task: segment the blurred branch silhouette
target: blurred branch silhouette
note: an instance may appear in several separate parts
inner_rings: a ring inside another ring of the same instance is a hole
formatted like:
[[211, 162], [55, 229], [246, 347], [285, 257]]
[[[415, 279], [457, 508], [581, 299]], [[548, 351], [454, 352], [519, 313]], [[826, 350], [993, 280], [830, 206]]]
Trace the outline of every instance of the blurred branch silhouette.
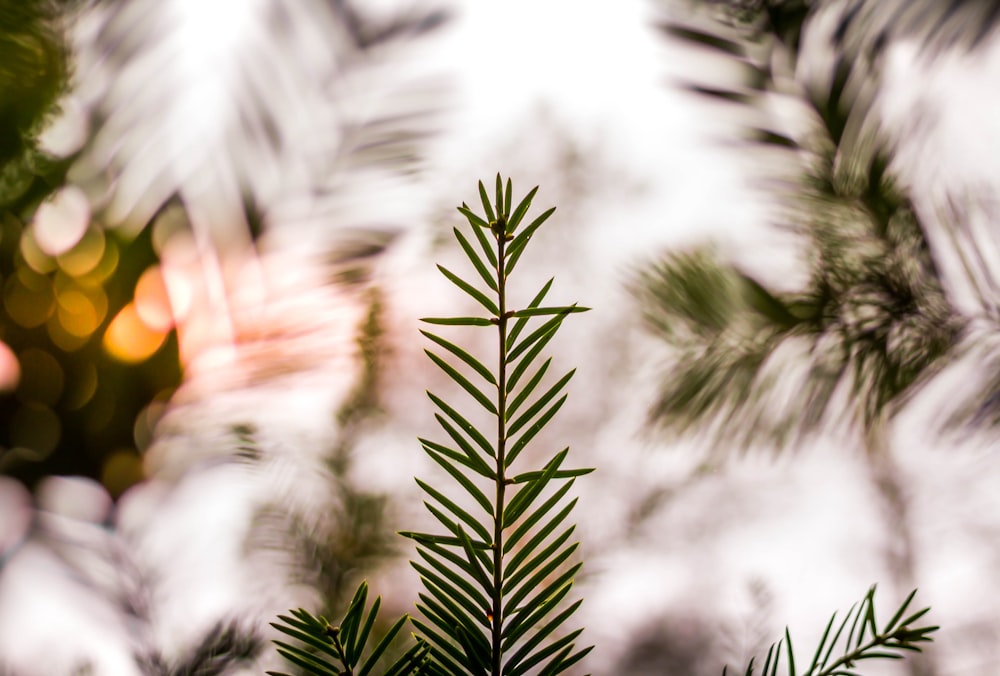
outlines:
[[141, 476], [138, 457], [163, 406], [206, 341], [259, 342], [267, 338], [236, 299], [249, 285], [268, 286], [260, 257], [277, 246], [261, 238], [284, 230], [278, 240], [312, 240], [315, 252], [327, 252], [330, 282], [351, 284], [401, 225], [368, 222], [348, 205], [359, 188], [384, 189], [386, 181], [407, 181], [422, 167], [422, 143], [435, 129], [443, 84], [401, 68], [398, 50], [444, 25], [449, 15], [440, 9], [413, 9], [372, 19], [363, 5], [339, 0], [277, 1], [208, 7], [193, 2], [8, 0], [0, 3], [0, 268], [4, 280], [0, 366], [0, 470], [31, 484], [50, 472], [97, 476], [118, 495]]
[[[388, 207], [419, 177], [427, 139], [436, 132], [446, 83], [421, 73], [406, 50], [447, 22], [449, 13], [432, 7], [375, 15], [365, 3], [325, 0], [218, 3], [137, 0], [51, 1], [0, 0], [0, 470], [30, 487], [50, 473], [96, 477], [116, 498], [153, 472], [155, 478], [136, 493], [158, 505], [120, 533], [123, 547], [139, 551], [156, 538], [169, 549], [172, 505], [157, 490], [178, 492], [224, 464], [279, 484], [268, 468], [281, 464], [272, 445], [257, 438], [253, 425], [227, 427], [216, 409], [187, 391], [174, 398], [175, 387], [196, 380], [195, 357], [220, 344], [239, 357], [229, 374], [245, 388], [326, 366], [331, 350], [354, 360], [353, 336], [360, 334], [360, 383], [335, 414], [339, 433], [315, 466], [300, 462], [302, 473], [333, 486], [331, 501], [344, 509], [312, 522], [272, 484], [252, 497], [246, 533], [217, 533], [220, 542], [200, 546], [206, 559], [225, 555], [231, 537], [249, 569], [265, 572], [263, 586], [307, 587], [329, 605], [337, 602], [360, 564], [390, 553], [382, 532], [386, 498], [353, 483], [348, 472], [354, 445], [378, 409], [382, 297], [372, 281], [373, 264], [406, 223]], [[228, 611], [204, 626], [194, 619], [184, 646], [163, 645], [151, 618], [125, 607], [140, 668], [149, 673], [224, 673], [261, 666], [259, 617]], [[144, 570], [133, 576], [160, 610], [198, 596], [196, 583], [175, 587]], [[80, 668], [100, 671], [103, 646], [89, 646]], [[33, 626], [35, 644], [60, 640]], [[163, 563], [167, 574], [183, 577], [185, 564]], [[368, 316], [356, 327], [348, 300]], [[207, 414], [225, 430], [198, 428]], [[221, 378], [202, 378], [221, 389], [234, 385]], [[175, 414], [166, 426], [156, 427], [167, 408]], [[164, 441], [156, 453], [141, 457], [154, 441]], [[212, 572], [197, 570], [198, 579], [211, 581]]]
[[[952, 49], [975, 49], [1000, 23], [998, 5], [984, 2], [752, 1], [681, 2], [693, 11], [675, 12], [659, 26], [667, 38], [732, 66], [743, 76], [736, 83], [719, 84], [691, 79], [678, 84], [702, 99], [741, 108], [752, 121], [744, 132], [748, 152], [771, 151], [788, 169], [788, 177], [773, 184], [786, 208], [779, 226], [798, 237], [807, 265], [807, 280], [798, 290], [774, 289], [710, 245], [665, 255], [642, 270], [633, 282], [649, 328], [674, 352], [649, 418], [658, 428], [679, 432], [706, 431], [720, 442], [785, 447], [813, 434], [847, 425], [861, 431], [866, 459], [895, 540], [888, 546], [890, 566], [901, 587], [911, 587], [916, 573], [906, 494], [889, 445], [890, 422], [911, 397], [960, 356], [970, 317], [956, 306], [938, 264], [928, 228], [956, 228], [957, 224], [928, 222], [914, 207], [905, 187], [894, 176], [895, 146], [881, 124], [877, 106], [881, 83], [881, 58], [892, 43], [904, 39], [917, 42], [921, 59], [933, 59]], [[776, 110], [794, 101], [799, 119], [782, 118]], [[985, 311], [995, 311], [998, 298], [984, 293], [978, 300]], [[931, 662], [913, 660], [914, 673], [933, 673]]]

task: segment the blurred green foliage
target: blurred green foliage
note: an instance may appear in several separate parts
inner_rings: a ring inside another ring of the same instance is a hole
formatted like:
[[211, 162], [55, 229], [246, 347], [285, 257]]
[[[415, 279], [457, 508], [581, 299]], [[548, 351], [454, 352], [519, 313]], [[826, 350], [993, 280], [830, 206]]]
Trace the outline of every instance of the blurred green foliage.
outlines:
[[131, 301], [138, 278], [156, 259], [148, 230], [133, 241], [90, 220], [72, 247], [57, 253], [40, 245], [32, 222], [39, 207], [62, 188], [74, 157], [54, 158], [40, 148], [39, 133], [58, 111], [59, 96], [66, 91], [72, 67], [63, 31], [64, 20], [76, 3], [35, 0], [3, 0], [0, 4], [0, 284], [0, 340], [9, 350], [0, 369], [5, 391], [0, 392], [0, 473], [14, 476], [30, 486], [47, 474], [80, 474], [100, 479], [116, 495], [141, 476], [137, 450], [147, 441], [149, 421], [141, 414], [152, 400], [165, 398], [181, 379], [175, 339], [164, 336], [163, 344], [149, 359], [127, 364], [108, 353], [103, 340], [112, 321]]

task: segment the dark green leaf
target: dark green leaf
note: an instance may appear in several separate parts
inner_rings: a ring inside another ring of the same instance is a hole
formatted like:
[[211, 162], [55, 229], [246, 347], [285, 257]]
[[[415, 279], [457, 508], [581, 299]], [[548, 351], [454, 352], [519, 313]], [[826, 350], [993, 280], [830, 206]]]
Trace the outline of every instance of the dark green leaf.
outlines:
[[571, 536], [575, 529], [573, 524], [550, 543], [545, 548], [529, 561], [519, 570], [505, 574], [505, 579], [503, 588], [504, 594], [513, 589], [526, 577], [531, 574], [554, 554], [565, 541]]
[[[553, 478], [559, 479], [570, 478], [586, 475], [595, 471], [595, 468], [579, 468], [581, 469], [561, 470], [556, 472]], [[536, 480], [542, 475], [542, 471], [530, 471], [515, 476], [509, 479], [510, 483], [515, 484], [523, 483]]]
[[470, 317], [447, 317], [445, 318], [421, 318], [420, 321], [427, 323], [438, 325], [460, 325], [483, 326], [489, 326], [494, 323], [488, 318]]
[[[433, 544], [446, 546], [461, 547], [463, 543], [459, 537], [443, 536], [425, 533], [410, 531], [398, 531], [397, 534], [405, 538], [412, 539], [419, 543], [426, 545]], [[487, 550], [490, 549], [490, 545], [484, 542], [476, 541], [472, 541], [473, 546], [477, 549]]]
[[313, 655], [279, 641], [273, 641], [278, 647], [278, 653], [287, 660], [304, 669], [307, 673], [322, 676], [339, 676], [341, 672], [328, 663]]
[[439, 627], [440, 631], [416, 618], [410, 620], [433, 645], [433, 651], [436, 659], [445, 663], [454, 674], [470, 673], [472, 668], [467, 658], [461, 651], [457, 649], [447, 637], [454, 631], [454, 625], [449, 623], [446, 618], [440, 618], [432, 612], [418, 604], [417, 608], [435, 627]]
[[[863, 618], [865, 611], [865, 607], [868, 597], [866, 597], [861, 603], [855, 615], [848, 633], [846, 643], [849, 647], [851, 645], [855, 630], [858, 628], [858, 622]], [[863, 631], [863, 622], [862, 624], [862, 630], [858, 635], [858, 642], [855, 647], [861, 643]]]
[[351, 646], [347, 646], [348, 655], [348, 659], [352, 665], [356, 665], [360, 659], [362, 651], [367, 643], [381, 604], [381, 597], [376, 597], [366, 619], [359, 632], [357, 638]]
[[[469, 615], [446, 593], [425, 579], [423, 584], [433, 596], [429, 596], [425, 594], [418, 594], [418, 598], [425, 604], [421, 611], [430, 620], [435, 622], [441, 629], [447, 632], [453, 643], [457, 642], [456, 631], [456, 625], [461, 625], [472, 635], [478, 633], [477, 620]], [[434, 617], [447, 623], [443, 627]], [[469, 665], [475, 665], [476, 661], [470, 660]], [[482, 610], [477, 610], [479, 614], [486, 615]]]
[[574, 585], [574, 578], [584, 565], [580, 561], [566, 569], [551, 581], [546, 581], [545, 586], [537, 591], [519, 607], [508, 613], [508, 627], [511, 634], [510, 643], [514, 643], [513, 635], [518, 632], [527, 632], [537, 625], [528, 620], [535, 615], [553, 598], [561, 595], [563, 589], [567, 591]]
[[[373, 650], [358, 672], [358, 676], [367, 676], [371, 671], [404, 625], [409, 620], [408, 616], [404, 615], [397, 620], [387, 631]], [[419, 650], [419, 645], [410, 648], [410, 651]], [[397, 663], [407, 658], [405, 654]]]
[[862, 627], [862, 631], [859, 637], [859, 646], [861, 642], [861, 636], [864, 636], [865, 627], [870, 631], [872, 636], [878, 636], [878, 630], [875, 615], [874, 602], [872, 598], [867, 605], [865, 616], [865, 626]]
[[505, 276], [509, 276], [516, 265], [525, 248], [527, 243], [537, 228], [556, 210], [554, 206], [541, 215], [534, 221], [523, 231], [512, 240], [507, 256], [507, 260], [504, 269]]
[[533, 655], [532, 651], [541, 643], [559, 626], [575, 612], [582, 602], [577, 601], [557, 616], [543, 626], [510, 657], [504, 664], [504, 673], [513, 676], [518, 676], [525, 673], [537, 664], [559, 651], [572, 642], [582, 633], [582, 629], [575, 630], [557, 640]]
[[364, 611], [368, 590], [368, 586], [366, 582], [362, 581], [359, 585], [340, 626], [340, 634], [342, 645], [349, 647], [354, 644]]
[[[333, 657], [339, 657], [328, 640], [322, 627], [315, 629], [300, 630], [276, 623], [270, 625], [279, 631], [319, 650], [324, 652]], [[280, 619], [289, 624], [288, 618], [283, 616], [279, 616]]]
[[[578, 501], [575, 497], [571, 502], [566, 505], [559, 513], [550, 520], [522, 547], [517, 552], [514, 556], [507, 564], [505, 568], [505, 575], [509, 577], [516, 573], [520, 565], [559, 525], [572, 510]], [[547, 511], [543, 509], [538, 509], [537, 513], [542, 514]]]
[[459, 535], [462, 546], [466, 555], [466, 559], [473, 571], [473, 576], [485, 589], [490, 590], [491, 596], [495, 591], [492, 579], [486, 574], [486, 570], [494, 571], [494, 563], [484, 551], [478, 550], [473, 548], [473, 542], [463, 530]]
[[506, 212], [504, 208], [505, 199], [504, 201], [502, 178], [499, 173], [496, 176], [496, 185], [495, 189], [496, 203], [496, 211], [498, 220], [506, 218]]
[[514, 399], [508, 404], [505, 414], [505, 420], [509, 420], [511, 416], [530, 394], [542, 379], [551, 362], [551, 358], [548, 358]]
[[473, 456], [473, 459], [466, 455], [442, 445], [423, 439], [417, 438], [425, 452], [431, 455], [436, 453], [444, 456], [469, 468], [486, 478], [491, 480], [495, 480], [495, 473], [478, 459], [478, 456]]
[[[560, 552], [508, 597], [504, 601], [504, 611], [506, 615], [510, 615], [522, 600], [534, 590], [538, 588], [540, 584], [572, 555], [578, 547], [580, 543], [572, 543]], [[525, 607], [530, 610], [530, 606]]]
[[[514, 545], [519, 542], [528, 531], [559, 502], [572, 486], [575, 480], [571, 480], [562, 486], [540, 507], [525, 519], [517, 528], [504, 544], [503, 550], [505, 554], [509, 552]], [[575, 503], [576, 499], [569, 504], [571, 508]]]
[[542, 474], [537, 481], [525, 484], [521, 488], [504, 509], [502, 521], [504, 529], [515, 523], [517, 519], [530, 505], [533, 501], [545, 488], [567, 456], [567, 451], [565, 450], [557, 454], [546, 466]]
[[[493, 586], [490, 577], [480, 564], [480, 560], [476, 554], [482, 551], [464, 547], [464, 541], [460, 537], [457, 546], [461, 547], [467, 558], [463, 558], [456, 553], [437, 544], [426, 542], [419, 542], [420, 546], [428, 551], [421, 554], [425, 560], [432, 560], [431, 554], [452, 564], [482, 586], [484, 592], [489, 596], [493, 596]], [[417, 552], [421, 552], [420, 547]]]
[[554, 654], [557, 656], [539, 671], [547, 676], [559, 673], [554, 667], [574, 649], [572, 643], [583, 630], [577, 630], [557, 640], [540, 650], [517, 666], [513, 666], [510, 671], [503, 672], [512, 676], [521, 676]]
[[510, 448], [507, 453], [505, 460], [505, 466], [508, 467], [512, 464], [531, 440], [558, 411], [566, 400], [567, 395], [563, 395], [560, 399], [555, 402], [546, 412], [535, 421], [532, 425]]
[[514, 435], [526, 424], [534, 418], [562, 389], [565, 386], [575, 373], [575, 369], [572, 369], [543, 394], [519, 417], [509, 424], [507, 431], [509, 435]]
[[744, 57], [745, 53], [743, 46], [738, 43], [715, 34], [698, 29], [679, 25], [671, 22], [662, 22], [658, 27], [666, 34], [679, 40], [716, 51], [728, 56]]
[[527, 349], [538, 340], [560, 325], [568, 313], [563, 313], [555, 316], [549, 319], [520, 342], [509, 351], [506, 357], [506, 362], [510, 364]]
[[480, 505], [491, 517], [493, 513], [493, 506], [482, 491], [468, 478], [462, 474], [459, 470], [446, 460], [435, 454], [429, 454], [431, 458], [455, 479]]
[[[507, 336], [505, 343], [505, 350], [509, 351], [522, 330], [528, 321], [528, 317], [522, 317], [517, 319]], [[544, 298], [553, 283], [554, 278], [550, 278], [532, 300], [527, 307], [532, 308], [537, 307]]]
[[434, 584], [450, 598], [456, 601], [465, 609], [467, 613], [484, 627], [489, 630], [490, 626], [486, 616], [487, 605], [478, 604], [466, 593], [462, 593], [462, 588], [431, 570], [411, 560], [410, 565], [421, 575], [423, 579]]
[[508, 618], [504, 625], [502, 649], [506, 651], [528, 631], [532, 629], [557, 606], [573, 587], [572, 580], [562, 585], [551, 594], [546, 596], [533, 610], [520, 612]]
[[439, 414], [435, 414], [435, 418], [442, 427], [448, 434], [460, 447], [466, 454], [470, 461], [480, 468], [480, 473], [487, 472], [484, 476], [488, 476], [491, 479], [495, 477], [495, 472], [486, 462], [481, 455], [476, 452], [468, 441], [456, 430]]
[[821, 663], [822, 665], [826, 665], [828, 662], [832, 652], [848, 622], [852, 616], [856, 608], [856, 604], [854, 604], [845, 616], [833, 638], [828, 645], [828, 648]]
[[544, 212], [532, 222], [520, 233], [511, 241], [510, 246], [507, 251], [507, 258], [521, 254], [527, 243], [540, 226], [547, 220], [556, 209], [553, 207]]
[[525, 214], [530, 207], [533, 198], [540, 187], [535, 186], [518, 204], [508, 221], [508, 232], [514, 232]]
[[481, 248], [490, 264], [494, 270], [498, 270], [498, 262], [497, 255], [494, 251], [494, 243], [486, 233], [491, 231], [488, 225], [484, 223], [485, 229], [475, 227], [474, 231]]
[[900, 624], [900, 628], [906, 627], [913, 623], [920, 618], [930, 611], [930, 608], [925, 608], [915, 613], [907, 618]]
[[494, 452], [490, 444], [478, 430], [442, 400], [428, 391], [428, 397], [475, 442], [480, 446], [488, 456], [493, 457]]
[[[389, 667], [383, 676], [405, 676], [426, 673], [420, 668], [429, 651], [429, 644], [419, 638], [414, 644]], [[368, 676], [376, 663], [375, 659], [382, 654], [373, 655], [359, 673], [359, 676]], [[383, 640], [387, 648], [388, 641]], [[401, 620], [409, 619], [405, 617]], [[381, 642], [379, 647], [383, 647]]]
[[785, 643], [788, 662], [788, 676], [796, 676], [796, 672], [794, 658], [792, 643], [788, 627], [786, 625], [785, 635], [786, 641]]
[[481, 676], [487, 676], [491, 663], [490, 650], [484, 641], [478, 641], [474, 639], [476, 635], [469, 632], [460, 624], [456, 629], [457, 638], [460, 645], [471, 662]]
[[425, 349], [427, 356], [454, 381], [458, 384], [489, 412], [494, 415], [498, 414], [495, 406], [486, 395], [477, 388], [463, 375], [453, 367], [438, 356], [430, 351]]
[[574, 306], [546, 307], [539, 307], [529, 308], [513, 312], [510, 316], [517, 317], [526, 317], [548, 315], [563, 315], [572, 313], [585, 312], [590, 310], [591, 308], [572, 305]]
[[484, 185], [481, 180], [478, 184], [479, 191], [484, 210], [488, 218], [487, 220], [491, 223], [497, 219], [497, 216], [494, 212], [492, 207]]
[[467, 240], [457, 228], [453, 228], [454, 233], [461, 246], [481, 277], [493, 291], [498, 291], [498, 287], [493, 275], [483, 262]]
[[903, 615], [917, 592], [917, 589], [912, 590], [887, 624], [883, 633], [890, 634], [896, 626], [896, 624]]
[[813, 660], [807, 672], [808, 673], [812, 673], [821, 665], [819, 661], [823, 649], [829, 636], [829, 634], [836, 617], [836, 611], [831, 617], [828, 623], [815, 652]]
[[763, 128], [758, 127], [750, 130], [750, 136], [753, 140], [762, 144], [797, 150], [803, 148], [793, 136], [771, 129]]
[[[446, 578], [454, 585], [461, 589], [469, 599], [481, 609], [489, 608], [489, 602], [483, 590], [473, 585], [468, 579], [445, 564], [442, 558], [432, 556], [431, 552], [421, 548], [417, 548], [418, 554], [440, 574]], [[410, 565], [417, 565], [412, 560]], [[448, 552], [453, 557], [457, 555]], [[462, 568], [463, 572], [468, 569]]]
[[567, 657], [561, 658], [551, 671], [542, 671], [545, 675], [562, 673], [577, 663], [593, 650], [594, 646], [588, 646]]
[[693, 84], [687, 84], [682, 88], [695, 94], [713, 99], [717, 99], [724, 103], [731, 103], [743, 105], [752, 105], [757, 99], [757, 95], [746, 91], [723, 88], [705, 86]]
[[904, 659], [904, 655], [894, 653], [875, 651], [866, 651], [862, 659], [886, 659], [899, 660]]
[[489, 223], [471, 211], [467, 204], [463, 202], [462, 206], [458, 207], [458, 210], [464, 215], [465, 215], [471, 225], [478, 230], [479, 228], [483, 228], [489, 230]]
[[[419, 479], [415, 479], [418, 484], [421, 488], [456, 517], [465, 523], [478, 535], [485, 541], [489, 541], [491, 537], [489, 531], [470, 514], [448, 498], [425, 482]], [[435, 516], [438, 516], [436, 512], [429, 503], [425, 503]], [[449, 524], [439, 516], [440, 520], [447, 525]]]
[[[763, 668], [763, 676], [771, 676], [770, 672], [771, 672], [772, 657], [775, 653], [775, 645], [771, 644], [768, 651]], [[777, 659], [775, 659], [775, 667], [777, 664]]]
[[510, 394], [514, 387], [528, 367], [529, 365], [533, 363], [541, 351], [554, 336], [558, 327], [554, 327], [549, 332], [537, 340], [534, 344], [523, 356], [508, 376], [506, 387], [506, 393]]
[[441, 265], [436, 265], [440, 272], [460, 289], [474, 299], [495, 316], [499, 316], [499, 310], [496, 304], [482, 292], [477, 289]]

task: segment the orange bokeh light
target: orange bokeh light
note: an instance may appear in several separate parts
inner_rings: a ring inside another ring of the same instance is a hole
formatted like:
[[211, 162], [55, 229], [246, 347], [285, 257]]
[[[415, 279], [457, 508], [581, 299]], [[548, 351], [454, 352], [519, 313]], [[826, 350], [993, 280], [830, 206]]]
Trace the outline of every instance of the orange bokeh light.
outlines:
[[70, 249], [57, 257], [59, 267], [68, 274], [74, 277], [83, 276], [98, 268], [104, 257], [107, 244], [103, 230], [98, 227], [90, 227], [84, 233], [77, 243]]
[[104, 318], [107, 302], [102, 291], [98, 288], [96, 293], [87, 294], [81, 289], [75, 289], [71, 288], [59, 294], [57, 298], [57, 311], [60, 322], [67, 332], [74, 336], [81, 337], [88, 337], [97, 329]]
[[128, 303], [111, 322], [104, 335], [104, 348], [109, 354], [123, 362], [134, 363], [147, 359], [155, 353], [163, 344], [167, 335], [167, 331], [155, 329], [146, 324], [140, 316], [134, 303]]
[[137, 313], [143, 322], [152, 329], [160, 331], [168, 331], [173, 327], [174, 319], [164, 278], [159, 266], [154, 265], [147, 269], [140, 278], [137, 284], [135, 292], [135, 304]]

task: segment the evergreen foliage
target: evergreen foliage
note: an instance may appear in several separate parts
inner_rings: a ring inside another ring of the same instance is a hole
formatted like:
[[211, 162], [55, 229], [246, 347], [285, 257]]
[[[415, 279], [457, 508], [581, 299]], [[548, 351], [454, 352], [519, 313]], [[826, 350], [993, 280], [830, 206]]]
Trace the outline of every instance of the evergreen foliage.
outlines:
[[[837, 612], [832, 615], [815, 650], [811, 663], [801, 676], [855, 676], [861, 673], [854, 669], [859, 662], [879, 659], [902, 660], [906, 651], [920, 652], [922, 643], [930, 642], [932, 633], [938, 630], [938, 626], [914, 626], [929, 611], [928, 607], [905, 616], [917, 590], [912, 591], [880, 632], [876, 619], [874, 603], [875, 589], [873, 585], [859, 603], [854, 604], [844, 616], [836, 630], [830, 635], [837, 618]], [[770, 646], [761, 672], [763, 676], [777, 676], [784, 655], [786, 664], [785, 671], [789, 676], [797, 676], [795, 657], [790, 631], [786, 627], [785, 638]], [[753, 676], [755, 672], [754, 659], [751, 659], [744, 676]], [[841, 644], [841, 652], [835, 656], [833, 651]], [[728, 667], [723, 669], [723, 676], [728, 673]]]
[[[435, 533], [406, 531], [400, 534], [416, 543], [419, 560], [410, 561], [425, 587], [416, 605], [419, 615], [411, 620], [421, 637], [386, 673], [486, 674], [516, 676], [529, 673], [560, 674], [582, 660], [592, 648], [578, 649], [575, 642], [583, 629], [562, 630], [582, 601], [566, 602], [581, 564], [573, 559], [579, 543], [571, 541], [575, 526], [565, 523], [577, 500], [567, 498], [576, 478], [593, 470], [566, 467], [567, 447], [542, 466], [525, 471], [518, 459], [566, 401], [565, 389], [575, 370], [555, 379], [545, 377], [553, 359], [540, 356], [568, 315], [588, 310], [583, 307], [542, 305], [553, 282], [550, 278], [527, 305], [513, 310], [507, 283], [535, 232], [555, 211], [550, 208], [521, 228], [538, 187], [513, 206], [513, 187], [497, 175], [494, 202], [482, 183], [478, 184], [485, 218], [464, 204], [459, 208], [473, 232], [471, 238], [455, 227], [454, 234], [478, 278], [474, 284], [439, 264], [440, 273], [487, 311], [488, 316], [433, 317], [421, 321], [440, 327], [473, 326], [496, 330], [495, 367], [445, 337], [429, 331], [420, 331], [438, 350], [425, 352], [495, 423], [495, 429], [481, 429], [457, 408], [431, 392], [427, 394], [440, 412], [434, 415], [449, 441], [418, 440], [428, 456], [458, 484], [447, 492], [417, 478], [417, 482], [428, 498], [424, 504], [443, 529]], [[312, 674], [353, 673], [375, 617], [375, 609], [365, 618], [364, 631], [356, 632], [367, 589], [363, 582], [338, 632], [328, 630], [325, 622], [300, 609], [275, 626], [313, 648], [278, 644], [284, 656]], [[394, 635], [406, 621], [402, 617], [389, 632]], [[382, 654], [386, 639], [372, 652]], [[328, 660], [340, 659], [342, 672]], [[325, 658], [314, 657], [316, 649], [327, 654]]]
[[[880, 78], [877, 61], [888, 41], [902, 35], [919, 38], [926, 53], [954, 43], [939, 13], [940, 3], [917, 2], [908, 14], [899, 3], [848, 2], [841, 12], [836, 3], [769, 0], [751, 3], [732, 1], [700, 3], [706, 11], [686, 19], [665, 21], [661, 27], [669, 37], [738, 65], [746, 77], [740, 85], [721, 87], [706, 82], [684, 82], [683, 86], [704, 98], [763, 112], [779, 99], [795, 100], [808, 124], [795, 133], [770, 114], [746, 131], [752, 145], [777, 151], [791, 171], [777, 186], [788, 207], [779, 226], [799, 237], [808, 267], [808, 280], [796, 291], [772, 289], [709, 247], [665, 255], [642, 272], [636, 286], [652, 329], [680, 352], [664, 382], [650, 418], [667, 429], [712, 428], [726, 441], [787, 444], [846, 419], [873, 433], [956, 355], [968, 322], [949, 297], [930, 245], [927, 224], [892, 173], [893, 141], [880, 127], [876, 107]], [[804, 376], [795, 384], [802, 395], [791, 401], [768, 395], [787, 382], [788, 354], [804, 355]], [[830, 36], [813, 27], [830, 14], [837, 18]], [[973, 9], [952, 3], [960, 15]], [[722, 417], [733, 424], [711, 427]]]
[[[953, 300], [937, 263], [929, 228], [936, 224], [951, 233], [959, 223], [929, 224], [893, 173], [894, 140], [883, 129], [878, 111], [881, 55], [895, 39], [913, 40], [925, 57], [956, 46], [973, 47], [998, 24], [999, 14], [968, 2], [826, 2], [725, 0], [700, 3], [703, 14], [662, 22], [664, 34], [736, 67], [745, 77], [735, 86], [689, 81], [681, 85], [704, 99], [740, 107], [766, 121], [748, 127], [749, 145], [784, 159], [790, 174], [776, 184], [787, 206], [780, 227], [797, 235], [808, 266], [805, 284], [794, 290], [771, 288], [709, 246], [664, 255], [639, 274], [634, 285], [650, 329], [674, 350], [674, 355], [649, 416], [655, 425], [674, 432], [708, 431], [719, 441], [784, 448], [805, 437], [846, 422], [862, 432], [865, 461], [891, 529], [890, 568], [901, 589], [915, 583], [914, 547], [905, 492], [889, 443], [889, 424], [910, 398], [958, 356], [970, 322]], [[769, 113], [776, 102], [793, 102], [804, 125], [796, 131]], [[934, 674], [932, 662], [912, 663], [913, 673]]]
[[[405, 616], [398, 619], [371, 650], [365, 653], [382, 599], [377, 596], [366, 614], [368, 586], [362, 581], [340, 624], [332, 625], [322, 616], [316, 617], [302, 609], [291, 611], [291, 617], [279, 615], [280, 623], [271, 623], [276, 629], [301, 642], [302, 647], [277, 640], [278, 652], [288, 660], [310, 674], [331, 675], [341, 674], [363, 676], [373, 672], [379, 659], [407, 621]], [[397, 676], [401, 674], [420, 673], [428, 651], [427, 643], [419, 641], [397, 659], [392, 667], [383, 673], [387, 676]], [[268, 671], [272, 676], [287, 676], [278, 672]]]

